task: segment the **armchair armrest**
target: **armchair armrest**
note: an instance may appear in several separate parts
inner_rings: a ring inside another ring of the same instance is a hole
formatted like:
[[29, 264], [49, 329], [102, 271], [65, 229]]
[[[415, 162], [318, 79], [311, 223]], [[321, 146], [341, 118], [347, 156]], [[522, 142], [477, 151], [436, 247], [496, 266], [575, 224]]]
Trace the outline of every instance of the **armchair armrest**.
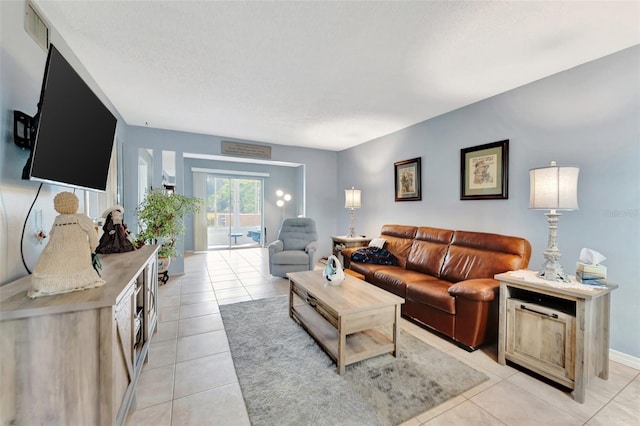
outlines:
[[472, 279], [458, 282], [449, 287], [448, 291], [451, 296], [456, 297], [462, 297], [468, 299], [480, 301], [491, 301], [495, 299], [499, 292], [499, 281], [492, 278], [481, 278], [479, 279]]
[[284, 244], [282, 240], [275, 240], [268, 245], [268, 249], [269, 253], [270, 256], [276, 253], [284, 250]]
[[317, 250], [317, 241], [314, 241], [310, 243], [305, 247], [305, 251], [308, 252], [315, 252], [313, 251]]
[[309, 270], [313, 270], [314, 262], [314, 254], [317, 248], [317, 241], [314, 241], [310, 243], [305, 247], [305, 252], [307, 253], [309, 257], [309, 261], [308, 268]]

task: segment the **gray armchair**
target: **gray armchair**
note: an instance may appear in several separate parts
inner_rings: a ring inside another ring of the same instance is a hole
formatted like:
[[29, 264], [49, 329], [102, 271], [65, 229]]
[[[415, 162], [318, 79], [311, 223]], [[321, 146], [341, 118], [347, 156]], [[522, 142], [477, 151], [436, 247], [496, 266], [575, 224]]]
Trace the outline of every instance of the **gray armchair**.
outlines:
[[318, 236], [315, 221], [310, 218], [288, 218], [283, 221], [278, 235], [278, 239], [268, 245], [269, 255], [269, 268], [270, 274], [274, 276], [285, 277], [287, 272], [294, 272], [312, 270], [315, 251], [317, 250], [317, 244]]

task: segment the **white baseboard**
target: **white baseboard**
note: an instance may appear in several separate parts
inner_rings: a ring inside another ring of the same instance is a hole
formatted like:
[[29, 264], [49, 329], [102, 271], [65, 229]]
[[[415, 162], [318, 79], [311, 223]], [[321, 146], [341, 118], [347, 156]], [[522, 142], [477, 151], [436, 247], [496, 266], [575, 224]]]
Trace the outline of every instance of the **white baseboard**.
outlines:
[[609, 357], [611, 361], [614, 361], [627, 366], [635, 369], [640, 371], [640, 358], [636, 357], [611, 349], [609, 351]]

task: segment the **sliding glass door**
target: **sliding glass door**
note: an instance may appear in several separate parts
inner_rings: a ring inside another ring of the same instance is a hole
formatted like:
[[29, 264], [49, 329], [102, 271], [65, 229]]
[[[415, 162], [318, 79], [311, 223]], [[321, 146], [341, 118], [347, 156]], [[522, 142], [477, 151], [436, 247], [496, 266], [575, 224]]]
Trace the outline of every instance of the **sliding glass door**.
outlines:
[[254, 247], [262, 245], [263, 238], [263, 179], [249, 178], [237, 178], [212, 174], [208, 174], [206, 180], [207, 230], [207, 249]]

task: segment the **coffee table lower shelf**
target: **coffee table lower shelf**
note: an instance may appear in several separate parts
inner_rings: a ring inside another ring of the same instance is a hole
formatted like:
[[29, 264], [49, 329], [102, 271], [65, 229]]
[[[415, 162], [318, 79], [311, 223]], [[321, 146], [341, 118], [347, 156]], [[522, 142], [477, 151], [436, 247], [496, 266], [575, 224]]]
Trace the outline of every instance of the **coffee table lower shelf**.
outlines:
[[343, 353], [344, 360], [341, 361], [339, 348], [340, 336], [338, 330], [331, 325], [328, 321], [313, 308], [303, 302], [302, 304], [295, 304], [291, 309], [291, 317], [305, 329], [332, 359], [336, 362], [339, 374], [344, 374], [344, 366], [379, 355], [395, 352], [395, 345], [392, 339], [383, 332], [375, 329], [369, 329], [345, 335], [345, 347]]

